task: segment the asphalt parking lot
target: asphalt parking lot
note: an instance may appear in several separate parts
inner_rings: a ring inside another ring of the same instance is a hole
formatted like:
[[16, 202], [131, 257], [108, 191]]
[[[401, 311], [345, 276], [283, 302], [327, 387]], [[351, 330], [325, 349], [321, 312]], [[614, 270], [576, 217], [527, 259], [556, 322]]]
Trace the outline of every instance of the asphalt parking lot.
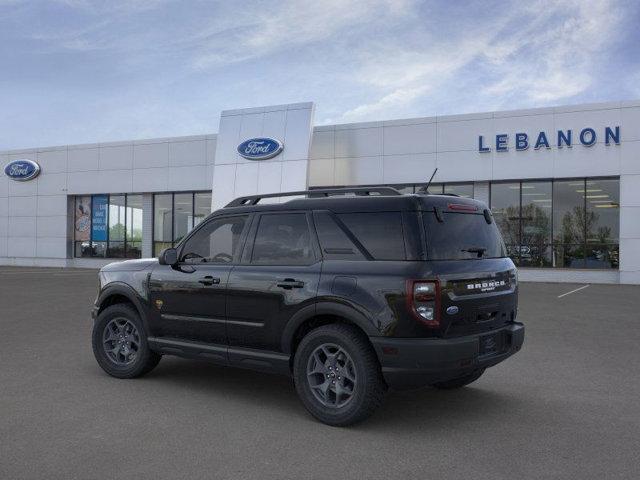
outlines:
[[0, 479], [109, 479], [114, 478], [193, 479], [298, 479], [453, 478], [488, 479], [519, 478], [632, 479], [640, 475], [640, 324], [640, 287], [593, 285], [566, 296], [557, 297], [581, 286], [570, 284], [521, 284], [520, 317], [528, 329], [524, 348], [517, 356], [490, 370], [472, 386], [456, 391], [425, 390], [390, 394], [383, 408], [365, 424], [343, 429], [324, 426], [307, 415], [287, 378], [166, 357], [152, 373], [142, 379], [121, 381], [108, 376], [95, 364], [90, 345], [90, 306], [97, 292], [96, 271], [0, 267]]

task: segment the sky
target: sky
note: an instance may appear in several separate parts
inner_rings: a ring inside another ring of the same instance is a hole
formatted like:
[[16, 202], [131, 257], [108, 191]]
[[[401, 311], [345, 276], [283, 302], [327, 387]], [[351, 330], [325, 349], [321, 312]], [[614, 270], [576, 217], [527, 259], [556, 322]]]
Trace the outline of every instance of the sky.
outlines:
[[640, 2], [636, 0], [495, 1], [331, 0], [300, 1], [78, 0], [19, 1], [0, 0], [0, 150], [45, 146], [212, 133], [217, 132], [220, 112], [226, 109], [310, 101], [316, 102], [315, 124], [330, 124], [634, 99], [640, 99]]

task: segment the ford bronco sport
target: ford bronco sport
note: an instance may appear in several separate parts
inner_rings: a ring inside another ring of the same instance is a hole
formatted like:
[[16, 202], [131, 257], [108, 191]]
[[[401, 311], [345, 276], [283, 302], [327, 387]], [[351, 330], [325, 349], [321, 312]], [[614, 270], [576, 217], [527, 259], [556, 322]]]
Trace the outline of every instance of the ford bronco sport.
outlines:
[[[445, 195], [403, 195], [390, 187], [319, 190], [238, 198], [203, 221], [174, 248], [165, 249], [158, 258], [118, 262], [106, 266], [99, 272], [100, 290], [93, 309], [93, 349], [98, 363], [108, 374], [120, 378], [135, 378], [151, 371], [165, 354], [208, 360], [220, 364], [291, 375], [300, 398], [309, 413], [324, 423], [343, 426], [365, 419], [381, 404], [387, 388], [404, 389], [429, 385], [443, 390], [461, 387], [477, 380], [485, 370], [519, 351], [524, 341], [524, 326], [517, 322], [517, 275], [489, 209], [480, 201]], [[284, 203], [260, 203], [261, 198], [298, 196]]]

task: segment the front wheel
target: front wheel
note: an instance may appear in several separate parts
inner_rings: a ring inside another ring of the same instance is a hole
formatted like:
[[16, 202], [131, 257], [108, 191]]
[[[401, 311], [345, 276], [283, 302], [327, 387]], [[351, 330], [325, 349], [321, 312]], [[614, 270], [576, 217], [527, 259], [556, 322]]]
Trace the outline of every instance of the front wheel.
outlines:
[[136, 310], [127, 304], [115, 304], [104, 309], [98, 316], [94, 324], [92, 336], [92, 343], [94, 355], [101, 368], [110, 375], [119, 378], [132, 378], [144, 375], [153, 369], [161, 359], [161, 355], [150, 350], [147, 341], [147, 335], [142, 322]]
[[316, 418], [326, 424], [334, 426], [347, 426], [366, 419], [381, 405], [386, 388], [376, 355], [364, 334], [351, 325], [334, 324], [320, 327], [312, 331], [305, 336], [297, 349], [294, 360], [294, 379], [297, 392], [305, 408]]
[[484, 373], [484, 369], [481, 369], [464, 376], [441, 382], [436, 383], [431, 386], [435, 387], [435, 388], [448, 390], [449, 389], [455, 389], [463, 387], [476, 381]]

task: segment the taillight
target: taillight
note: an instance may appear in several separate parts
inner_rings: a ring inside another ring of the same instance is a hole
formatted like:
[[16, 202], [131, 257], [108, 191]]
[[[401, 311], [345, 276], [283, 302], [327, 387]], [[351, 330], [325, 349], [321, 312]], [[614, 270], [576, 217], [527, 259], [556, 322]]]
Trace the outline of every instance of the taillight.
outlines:
[[408, 307], [416, 319], [430, 327], [438, 327], [440, 324], [440, 288], [438, 280], [412, 280], [407, 283], [407, 293]]

